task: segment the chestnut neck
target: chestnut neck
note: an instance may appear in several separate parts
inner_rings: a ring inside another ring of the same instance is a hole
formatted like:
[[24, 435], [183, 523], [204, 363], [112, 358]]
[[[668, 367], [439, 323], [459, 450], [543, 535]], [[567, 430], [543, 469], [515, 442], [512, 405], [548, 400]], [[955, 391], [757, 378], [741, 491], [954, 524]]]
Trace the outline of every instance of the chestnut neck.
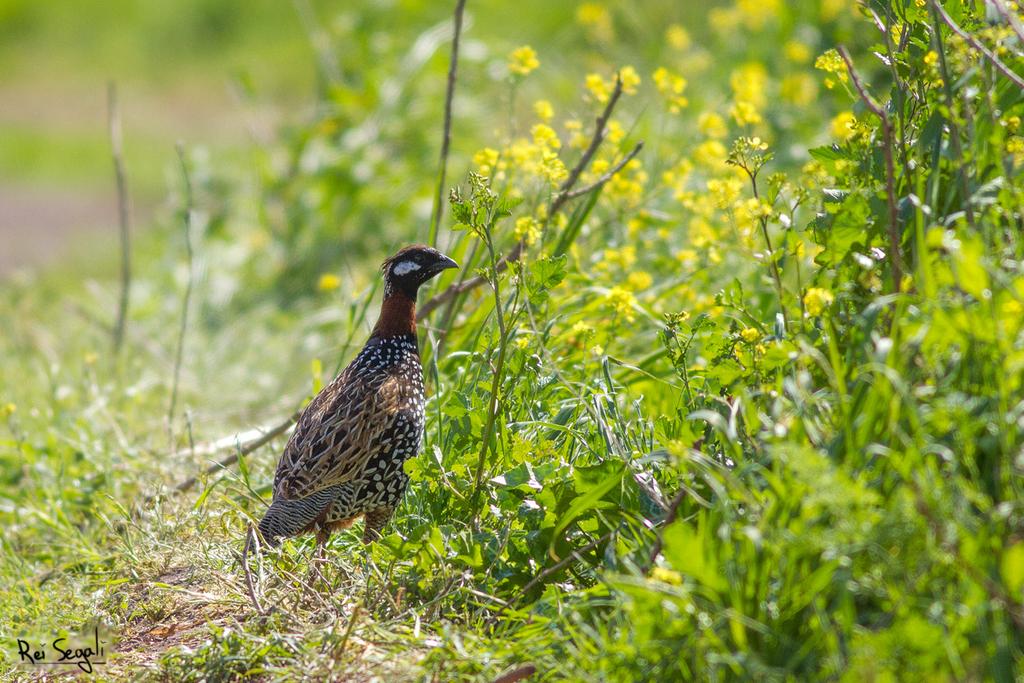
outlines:
[[379, 318], [371, 333], [371, 338], [416, 335], [416, 298], [397, 288], [393, 289], [388, 289], [383, 300]]

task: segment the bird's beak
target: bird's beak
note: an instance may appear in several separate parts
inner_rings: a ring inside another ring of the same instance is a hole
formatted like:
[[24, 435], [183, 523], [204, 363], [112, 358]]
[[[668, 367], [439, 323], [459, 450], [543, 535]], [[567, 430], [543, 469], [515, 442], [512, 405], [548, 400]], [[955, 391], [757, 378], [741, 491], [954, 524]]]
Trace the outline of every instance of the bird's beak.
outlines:
[[436, 266], [436, 270], [439, 272], [445, 269], [459, 268], [458, 263], [452, 259], [442, 254], [440, 259]]

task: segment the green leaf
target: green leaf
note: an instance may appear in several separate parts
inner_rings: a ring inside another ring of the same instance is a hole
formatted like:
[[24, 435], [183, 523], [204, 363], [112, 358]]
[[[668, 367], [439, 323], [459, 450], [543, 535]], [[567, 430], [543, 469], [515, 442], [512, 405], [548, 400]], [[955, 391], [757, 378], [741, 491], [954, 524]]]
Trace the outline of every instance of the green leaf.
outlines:
[[683, 520], [678, 520], [665, 529], [663, 538], [664, 542], [663, 555], [673, 568], [681, 573], [690, 577], [700, 584], [716, 592], [723, 592], [727, 585], [720, 571], [717, 560], [708, 550], [717, 540], [704, 541], [708, 530], [703, 524], [704, 517], [701, 515], [701, 525], [695, 528]]
[[613, 472], [600, 482], [582, 491], [577, 491], [577, 496], [556, 527], [553, 536], [558, 539], [563, 530], [579, 517], [588, 511], [594, 509], [605, 495], [621, 484], [625, 471], [625, 466], [620, 463], [615, 463]]
[[531, 303], [540, 304], [547, 300], [550, 289], [558, 285], [565, 278], [567, 258], [565, 255], [540, 258], [530, 264], [527, 277], [525, 281]]
[[1000, 565], [1000, 572], [1009, 592], [1019, 602], [1022, 598], [1022, 589], [1024, 589], [1024, 541], [1009, 547], [1003, 554]]

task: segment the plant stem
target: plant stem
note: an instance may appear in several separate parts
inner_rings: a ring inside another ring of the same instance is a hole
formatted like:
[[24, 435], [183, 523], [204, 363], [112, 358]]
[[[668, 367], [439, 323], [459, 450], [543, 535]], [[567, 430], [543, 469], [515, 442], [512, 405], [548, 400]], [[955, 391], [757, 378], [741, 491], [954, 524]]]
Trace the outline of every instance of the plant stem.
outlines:
[[463, 22], [463, 14], [466, 0], [457, 0], [454, 15], [454, 31], [449, 69], [447, 79], [447, 83], [442, 141], [439, 166], [437, 191], [433, 208], [430, 232], [430, 244], [436, 247], [440, 223], [443, 213], [443, 205], [447, 166], [451, 137], [452, 109], [453, 97], [457, 79], [458, 54]]
[[113, 342], [115, 355], [119, 352], [123, 344], [131, 285], [131, 269], [130, 214], [126, 175], [123, 157], [123, 141], [120, 115], [117, 96], [116, 84], [112, 82], [108, 84], [108, 119], [112, 156], [117, 190], [121, 253], [121, 288], [117, 315], [113, 330]]
[[186, 288], [182, 304], [182, 309], [173, 374], [171, 397], [167, 416], [168, 422], [168, 428], [170, 432], [176, 407], [185, 338], [188, 322], [188, 316], [193, 286], [193, 250], [191, 234], [192, 230], [193, 198], [193, 192], [187, 162], [183, 145], [179, 143], [176, 147], [184, 183], [185, 200], [184, 215], [184, 231], [187, 259], [187, 275]]
[[489, 218], [484, 235], [491, 263], [491, 281], [495, 304], [495, 311], [499, 332], [499, 341], [498, 356], [492, 379], [487, 417], [482, 436], [482, 440], [475, 472], [473, 493], [471, 501], [474, 522], [478, 520], [480, 512], [479, 508], [483, 474], [487, 455], [495, 429], [498, 407], [498, 397], [500, 392], [508, 341], [505, 318], [501, 298], [496, 256], [491, 235], [492, 219]]
[[902, 259], [898, 221], [893, 153], [895, 145], [891, 121], [886, 111], [866, 90], [854, 67], [848, 52], [842, 45], [836, 49], [845, 63], [852, 82], [865, 106], [880, 119], [882, 127], [883, 143], [883, 151], [886, 175], [886, 195], [888, 211], [888, 223], [887, 230], [890, 252], [889, 257], [892, 279], [893, 293], [899, 293], [901, 289], [902, 275]]

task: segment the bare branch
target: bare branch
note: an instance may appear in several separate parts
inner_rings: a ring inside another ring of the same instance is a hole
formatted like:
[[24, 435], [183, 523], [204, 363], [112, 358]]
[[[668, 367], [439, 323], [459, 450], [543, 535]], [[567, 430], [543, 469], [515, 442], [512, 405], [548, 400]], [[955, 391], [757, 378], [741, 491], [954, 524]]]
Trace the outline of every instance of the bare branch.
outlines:
[[457, 78], [458, 57], [460, 41], [463, 23], [463, 14], [466, 0], [457, 0], [454, 15], [454, 31], [451, 55], [447, 81], [442, 142], [440, 154], [440, 160], [437, 192], [433, 209], [430, 233], [430, 245], [436, 246], [444, 205], [444, 190], [451, 137], [452, 105]]
[[116, 85], [112, 81], [108, 85], [108, 119], [111, 149], [117, 190], [121, 253], [121, 288], [116, 321], [113, 328], [113, 341], [115, 354], [121, 350], [124, 339], [131, 281], [130, 212], [125, 167], [123, 159], [123, 139]]
[[[225, 468], [238, 461], [240, 457], [246, 456], [287, 431], [299, 417], [301, 411], [296, 411], [291, 417], [270, 429], [263, 435], [237, 448], [234, 453], [209, 466], [202, 472], [205, 476]], [[192, 488], [198, 481], [198, 477], [194, 476], [181, 482], [174, 488], [175, 492], [185, 492]]]
[[569, 194], [578, 181], [580, 176], [590, 163], [605, 138], [606, 126], [617, 103], [623, 91], [620, 75], [616, 74], [614, 88], [602, 113], [596, 120], [594, 133], [588, 146], [561, 186], [559, 193], [550, 205], [547, 214], [548, 221], [558, 212], [569, 198]]
[[849, 54], [844, 46], [840, 46], [836, 49], [844, 61], [851, 80], [865, 106], [880, 119], [882, 127], [883, 143], [883, 152], [886, 170], [886, 193], [888, 213], [888, 224], [887, 229], [890, 252], [889, 256], [893, 285], [893, 292], [897, 293], [901, 290], [902, 276], [902, 260], [897, 210], [893, 151], [895, 144], [891, 121], [886, 111], [867, 91], [854, 67]]
[[1002, 17], [1011, 27], [1016, 34], [1019, 40], [1024, 44], [1024, 26], [1016, 15], [1010, 11], [1003, 0], [990, 0]]
[[592, 183], [584, 187], [573, 190], [567, 194], [567, 199], [572, 199], [580, 197], [600, 188], [609, 181], [631, 161], [642, 150], [644, 143], [640, 142], [622, 159], [617, 163], [608, 171]]
[[931, 0], [930, 4], [934, 11], [951, 30], [987, 58], [996, 68], [1012, 82], [1020, 88], [1024, 88], [1024, 78], [1014, 72], [991, 51], [970, 34], [962, 29], [936, 0]]
[[[562, 209], [567, 201], [580, 196], [599, 187], [609, 180], [625, 163], [639, 152], [643, 143], [639, 144], [621, 165], [612, 172], [587, 188], [574, 192], [574, 188], [583, 172], [589, 165], [605, 137], [607, 123], [622, 93], [621, 79], [616, 75], [615, 84], [603, 111], [596, 120], [594, 133], [588, 146], [570, 172], [549, 206], [546, 221], [548, 221]], [[418, 307], [417, 320], [423, 319], [440, 306], [464, 293], [483, 285], [488, 281], [481, 276], [476, 276], [453, 284]], [[526, 246], [525, 242], [519, 241], [504, 255], [496, 262], [495, 274], [502, 273], [508, 266], [509, 262], [518, 260]]]
[[673, 523], [676, 519], [678, 514], [678, 510], [688, 490], [684, 487], [679, 490], [670, 503], [667, 514], [658, 531], [655, 542], [650, 551], [647, 573], [654, 567], [655, 563], [663, 548], [663, 533], [665, 528]]
[[616, 530], [613, 529], [597, 539], [579, 549], [575, 549], [559, 562], [544, 570], [528, 583], [519, 591], [519, 596], [526, 596], [532, 588], [541, 583], [550, 576], [564, 568], [570, 563], [575, 560], [582, 561], [582, 554], [592, 551], [600, 545], [608, 541]]

